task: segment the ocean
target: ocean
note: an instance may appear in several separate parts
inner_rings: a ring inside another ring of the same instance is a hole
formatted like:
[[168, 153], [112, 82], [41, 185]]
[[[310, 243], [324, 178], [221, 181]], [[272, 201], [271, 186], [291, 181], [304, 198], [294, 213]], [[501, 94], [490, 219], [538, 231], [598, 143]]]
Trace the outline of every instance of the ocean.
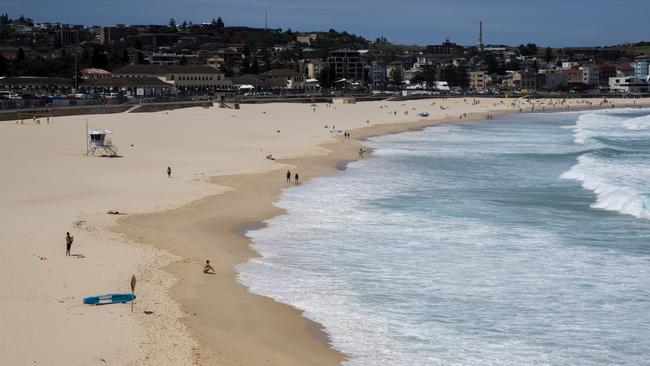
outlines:
[[621, 109], [615, 110], [507, 115], [488, 122], [451, 123], [410, 132], [373, 138], [365, 143], [375, 151], [370, 157], [348, 164], [347, 169], [285, 190], [276, 205], [288, 213], [269, 219], [267, 227], [246, 233], [262, 256], [238, 266], [239, 280], [252, 291], [302, 309], [307, 317], [324, 325], [334, 347], [350, 356], [344, 365], [650, 365], [650, 109]]

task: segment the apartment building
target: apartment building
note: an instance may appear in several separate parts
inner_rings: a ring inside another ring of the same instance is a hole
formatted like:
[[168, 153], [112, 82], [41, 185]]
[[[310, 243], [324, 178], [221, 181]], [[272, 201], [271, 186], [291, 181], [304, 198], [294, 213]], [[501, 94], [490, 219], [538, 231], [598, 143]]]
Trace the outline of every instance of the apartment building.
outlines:
[[343, 49], [335, 51], [329, 53], [329, 57], [327, 58], [327, 62], [334, 74], [336, 80], [345, 79], [349, 81], [364, 81], [364, 67], [365, 65], [361, 58], [360, 51]]
[[485, 71], [473, 71], [469, 73], [470, 84], [470, 88], [475, 89], [487, 89], [488, 81], [489, 81], [489, 77]]

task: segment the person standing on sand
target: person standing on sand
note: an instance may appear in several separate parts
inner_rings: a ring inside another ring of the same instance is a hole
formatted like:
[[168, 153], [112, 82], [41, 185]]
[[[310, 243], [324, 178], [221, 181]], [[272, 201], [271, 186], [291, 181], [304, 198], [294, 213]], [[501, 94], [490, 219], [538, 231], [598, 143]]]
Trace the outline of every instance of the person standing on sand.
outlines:
[[299, 177], [298, 173], [296, 173], [294, 179], [294, 181], [296, 185], [299, 184]]
[[168, 178], [171, 178], [171, 174], [172, 172], [171, 167], [168, 167], [167, 170]]
[[70, 256], [71, 246], [73, 242], [74, 238], [73, 235], [72, 237], [68, 231], [66, 234], [66, 256]]
[[210, 264], [210, 261], [208, 260], [206, 260], [206, 264], [205, 264], [203, 269], [203, 273], [209, 274], [210, 273], [214, 274], [216, 273], [214, 269]]
[[290, 170], [287, 170], [286, 176], [286, 180], [288, 183], [291, 182], [291, 174]]

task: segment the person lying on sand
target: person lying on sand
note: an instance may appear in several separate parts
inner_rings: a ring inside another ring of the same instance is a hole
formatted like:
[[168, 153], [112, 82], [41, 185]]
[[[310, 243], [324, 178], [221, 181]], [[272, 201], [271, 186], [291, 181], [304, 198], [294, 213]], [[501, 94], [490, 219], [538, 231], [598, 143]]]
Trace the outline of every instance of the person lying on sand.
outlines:
[[203, 269], [203, 273], [209, 274], [210, 273], [214, 274], [215, 272], [214, 268], [210, 265], [210, 261], [208, 260], [206, 260], [206, 264], [205, 264]]

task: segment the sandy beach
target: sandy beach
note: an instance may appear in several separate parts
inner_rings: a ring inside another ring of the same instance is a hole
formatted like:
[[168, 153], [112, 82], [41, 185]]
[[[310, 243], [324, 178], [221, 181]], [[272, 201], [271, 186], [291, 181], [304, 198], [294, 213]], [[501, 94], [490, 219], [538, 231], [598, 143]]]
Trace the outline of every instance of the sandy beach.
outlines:
[[[243, 105], [241, 110], [192, 108], [165, 112], [59, 117], [36, 124], [29, 120], [0, 122], [0, 148], [3, 173], [0, 177], [0, 249], [0, 365], [142, 365], [336, 365], [346, 357], [330, 348], [325, 331], [294, 308], [251, 293], [237, 281], [236, 265], [256, 255], [243, 232], [282, 211], [272, 206], [283, 188], [293, 185], [285, 180], [286, 170], [300, 174], [301, 181], [333, 172], [341, 161], [356, 160], [363, 138], [458, 120], [485, 120], [487, 114], [603, 107], [600, 100], [538, 100], [535, 105], [520, 99], [461, 98], [410, 101], [369, 102], [346, 105], [273, 104]], [[119, 149], [120, 158], [86, 157], [86, 119], [92, 129], [110, 129], [114, 143]], [[128, 291], [132, 274], [138, 278], [134, 311], [129, 304], [90, 306], [81, 304], [84, 296]], [[605, 106], [648, 106], [650, 100], [614, 99]], [[72, 256], [65, 256], [65, 232], [73, 234]], [[209, 258], [217, 273], [209, 276], [200, 271], [205, 260]], [[343, 131], [351, 131], [351, 139], [343, 139]], [[165, 173], [168, 166], [172, 168], [171, 179]], [[426, 119], [417, 115], [428, 111]]]

